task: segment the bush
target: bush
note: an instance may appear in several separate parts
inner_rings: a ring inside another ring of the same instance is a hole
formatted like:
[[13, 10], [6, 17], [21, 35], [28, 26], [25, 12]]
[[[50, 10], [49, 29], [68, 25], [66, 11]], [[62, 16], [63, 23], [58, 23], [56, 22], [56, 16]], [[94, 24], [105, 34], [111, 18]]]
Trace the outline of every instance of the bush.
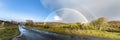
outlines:
[[0, 40], [11, 40], [11, 39], [19, 34], [19, 32], [17, 28], [6, 28], [2, 30], [0, 30]]
[[104, 30], [108, 27], [108, 23], [106, 19], [103, 17], [99, 18], [96, 20], [94, 20], [89, 24], [99, 30]]

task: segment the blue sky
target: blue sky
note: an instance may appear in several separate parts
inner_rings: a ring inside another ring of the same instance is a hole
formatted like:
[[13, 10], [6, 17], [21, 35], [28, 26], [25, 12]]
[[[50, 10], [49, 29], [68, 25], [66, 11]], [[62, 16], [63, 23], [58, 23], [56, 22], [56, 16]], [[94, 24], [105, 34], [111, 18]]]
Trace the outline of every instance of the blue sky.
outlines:
[[40, 0], [0, 0], [0, 19], [3, 20], [11, 20], [22, 21], [29, 20], [40, 21], [44, 21], [44, 20], [49, 14], [52, 10], [48, 9], [50, 8], [46, 8], [41, 4]]
[[[67, 22], [85, 22], [93, 20], [97, 18], [104, 17], [110, 20], [120, 20], [120, 7], [119, 3], [120, 5], [120, 0], [0, 0], [0, 19], [3, 20], [8, 20], [23, 21], [28, 20], [39, 21], [52, 21]], [[46, 19], [47, 17], [47, 20]], [[88, 21], [85, 21], [86, 20]]]

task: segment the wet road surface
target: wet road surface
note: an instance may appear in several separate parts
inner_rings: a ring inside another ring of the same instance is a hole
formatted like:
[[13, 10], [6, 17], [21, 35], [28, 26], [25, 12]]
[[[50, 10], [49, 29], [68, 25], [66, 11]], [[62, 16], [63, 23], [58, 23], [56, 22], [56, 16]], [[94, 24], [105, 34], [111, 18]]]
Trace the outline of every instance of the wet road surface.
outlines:
[[112, 39], [104, 38], [100, 38], [87, 36], [82, 36], [72, 35], [68, 35], [58, 34], [50, 32], [49, 32], [38, 30], [25, 28], [25, 27], [26, 26], [22, 25], [17, 26], [19, 27], [20, 35], [12, 39], [13, 40], [118, 40], [116, 39]]

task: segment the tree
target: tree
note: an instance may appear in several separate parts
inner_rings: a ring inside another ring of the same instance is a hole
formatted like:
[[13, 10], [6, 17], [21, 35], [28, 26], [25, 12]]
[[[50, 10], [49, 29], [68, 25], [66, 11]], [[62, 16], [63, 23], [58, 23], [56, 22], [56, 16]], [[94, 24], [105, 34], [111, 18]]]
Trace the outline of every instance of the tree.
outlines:
[[77, 25], [81, 25], [81, 23], [80, 22], [76, 22]]
[[99, 18], [98, 19], [91, 22], [90, 25], [91, 25], [98, 29], [99, 30], [104, 30], [104, 28], [106, 28], [108, 24], [107, 20], [103, 17]]
[[18, 24], [18, 22], [13, 20], [11, 20], [11, 23], [14, 24]]
[[80, 28], [78, 29], [85, 30], [93, 30], [95, 28], [86, 23], [82, 23], [78, 22], [75, 24]]
[[34, 22], [31, 20], [26, 20], [26, 25], [30, 25], [29, 26], [31, 25], [32, 26]]

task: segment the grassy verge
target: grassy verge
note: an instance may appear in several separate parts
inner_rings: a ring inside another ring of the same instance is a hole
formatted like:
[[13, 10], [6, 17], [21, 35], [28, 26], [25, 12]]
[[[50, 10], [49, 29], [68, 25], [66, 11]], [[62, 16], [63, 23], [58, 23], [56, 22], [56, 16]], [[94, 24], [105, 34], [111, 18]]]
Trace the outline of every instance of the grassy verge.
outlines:
[[5, 28], [0, 30], [0, 40], [13, 40], [11, 39], [19, 34], [18, 28], [16, 27], [13, 28], [12, 26], [12, 28], [8, 27]]
[[54, 28], [48, 28], [50, 29], [36, 27], [36, 29], [48, 31], [57, 33], [64, 34], [77, 35], [82, 35], [91, 36], [103, 38], [107, 38], [120, 39], [120, 33], [112, 32], [103, 31], [97, 30], [74, 30], [61, 28], [56, 28], [58, 27]]

